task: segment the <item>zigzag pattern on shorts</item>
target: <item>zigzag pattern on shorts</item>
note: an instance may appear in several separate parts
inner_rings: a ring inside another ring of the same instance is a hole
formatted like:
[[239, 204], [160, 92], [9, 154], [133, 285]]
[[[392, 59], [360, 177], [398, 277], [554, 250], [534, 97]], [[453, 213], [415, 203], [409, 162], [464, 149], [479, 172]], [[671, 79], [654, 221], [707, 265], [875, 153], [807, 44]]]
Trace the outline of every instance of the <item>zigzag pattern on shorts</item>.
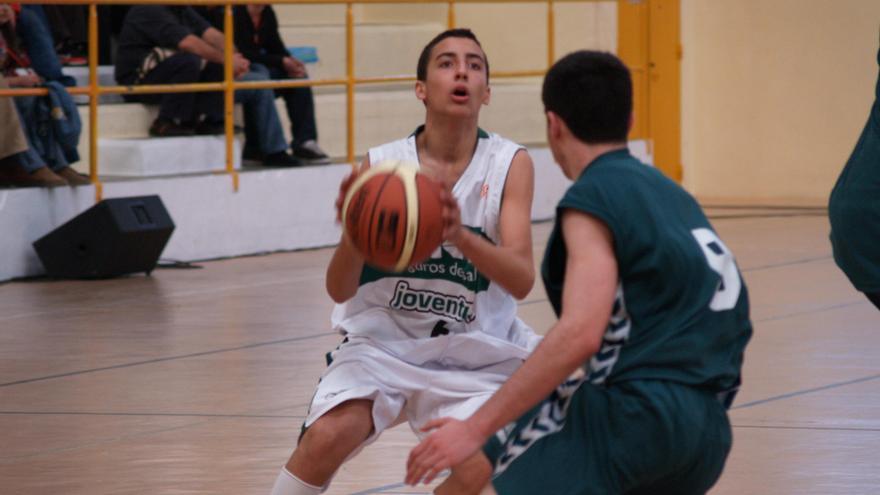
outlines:
[[532, 445], [541, 438], [559, 431], [563, 428], [572, 396], [584, 381], [585, 374], [580, 370], [573, 374], [562, 384], [556, 388], [549, 398], [542, 403], [538, 412], [532, 418], [527, 425], [511, 437], [513, 423], [496, 434], [505, 445], [505, 451], [496, 462], [494, 473], [495, 477], [503, 472], [521, 455]]
[[626, 309], [622, 284], [619, 283], [609, 324], [604, 335], [601, 348], [590, 360], [588, 381], [593, 384], [602, 384], [610, 374], [619, 357], [620, 351], [629, 338], [631, 327], [631, 320]]

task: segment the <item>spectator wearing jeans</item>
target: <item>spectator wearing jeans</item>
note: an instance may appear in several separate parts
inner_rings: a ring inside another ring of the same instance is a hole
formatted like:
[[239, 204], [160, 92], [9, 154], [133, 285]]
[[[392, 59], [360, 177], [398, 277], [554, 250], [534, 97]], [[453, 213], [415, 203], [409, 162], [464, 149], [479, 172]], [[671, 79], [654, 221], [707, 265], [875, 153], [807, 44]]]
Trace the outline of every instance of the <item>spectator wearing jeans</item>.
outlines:
[[[76, 149], [81, 128], [77, 111], [70, 96], [58, 81], [47, 81], [32, 69], [30, 60], [39, 55], [27, 52], [16, 33], [17, 18], [13, 9], [8, 5], [0, 5], [0, 76], [0, 87], [34, 87], [47, 85], [50, 91], [48, 96], [20, 96], [13, 99], [3, 98], [3, 113], [0, 117], [3, 141], [3, 151], [0, 161], [2, 168], [0, 181], [13, 185], [52, 186], [90, 184], [89, 179], [73, 170], [69, 165], [80, 159]], [[27, 145], [21, 150], [21, 136], [26, 138]]]
[[[223, 35], [190, 7], [153, 5], [145, 6], [133, 6], [126, 15], [119, 38], [115, 75], [118, 83], [130, 85], [209, 82], [221, 81], [223, 77], [224, 45]], [[160, 104], [159, 115], [150, 128], [150, 134], [158, 137], [200, 134], [221, 134], [223, 130], [223, 98], [221, 92], [200, 92], [151, 95], [125, 95], [130, 100]], [[271, 90], [243, 90], [235, 92], [235, 102], [243, 104], [249, 140], [247, 145], [260, 150], [264, 166], [298, 166], [300, 162], [286, 153], [286, 145]], [[233, 72], [237, 80], [260, 80], [264, 78], [259, 72], [250, 72], [250, 61], [237, 52], [232, 58]]]
[[[304, 64], [289, 54], [279, 34], [277, 17], [271, 5], [259, 4], [234, 7], [234, 32], [236, 45], [243, 55], [256, 64], [263, 66], [267, 76], [272, 79], [307, 78], [307, 73]], [[307, 163], [330, 163], [329, 156], [317, 145], [317, 131], [313, 95], [311, 87], [275, 89], [275, 95], [283, 98], [291, 125], [293, 140], [291, 146], [294, 156]]]
[[75, 86], [75, 79], [62, 73], [62, 66], [54, 47], [55, 41], [47, 23], [46, 17], [42, 10], [42, 6], [34, 4], [21, 5], [17, 18], [15, 26], [15, 31], [21, 41], [24, 51], [28, 54], [30, 63], [34, 71], [46, 81], [55, 81], [67, 86]]

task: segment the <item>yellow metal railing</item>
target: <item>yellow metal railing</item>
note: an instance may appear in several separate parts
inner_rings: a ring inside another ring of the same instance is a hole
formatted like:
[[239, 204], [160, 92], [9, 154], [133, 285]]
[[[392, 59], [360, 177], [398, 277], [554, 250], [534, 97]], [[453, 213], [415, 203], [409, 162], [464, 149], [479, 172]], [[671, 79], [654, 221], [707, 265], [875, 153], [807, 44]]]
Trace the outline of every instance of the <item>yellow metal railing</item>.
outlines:
[[[509, 78], [543, 76], [555, 59], [554, 46], [555, 33], [554, 16], [554, 2], [587, 3], [609, 0], [350, 0], [273, 0], [273, 4], [345, 4], [346, 73], [344, 78], [309, 80], [277, 80], [238, 82], [233, 79], [232, 60], [234, 48], [232, 5], [264, 4], [267, 0], [234, 0], [223, 3], [225, 47], [224, 82], [123, 86], [99, 86], [98, 81], [98, 5], [135, 4], [184, 5], [216, 5], [221, 2], [213, 0], [18, 0], [19, 3], [60, 4], [88, 5], [88, 52], [89, 86], [67, 88], [71, 95], [89, 95], [89, 176], [96, 189], [96, 202], [102, 198], [102, 186], [98, 173], [98, 97], [103, 94], [131, 94], [224, 91], [226, 159], [225, 169], [220, 172], [231, 176], [234, 190], [238, 192], [239, 176], [234, 167], [233, 135], [234, 90], [289, 88], [312, 86], [346, 86], [346, 141], [347, 159], [354, 168], [354, 89], [356, 85], [415, 81], [415, 76], [389, 76], [357, 78], [354, 73], [355, 44], [353, 4], [417, 4], [448, 3], [447, 24], [449, 28], [456, 27], [455, 3], [503, 4], [508, 3], [547, 3], [547, 66], [541, 70], [491, 72], [491, 78]], [[46, 88], [0, 88], [0, 96], [46, 95]]]

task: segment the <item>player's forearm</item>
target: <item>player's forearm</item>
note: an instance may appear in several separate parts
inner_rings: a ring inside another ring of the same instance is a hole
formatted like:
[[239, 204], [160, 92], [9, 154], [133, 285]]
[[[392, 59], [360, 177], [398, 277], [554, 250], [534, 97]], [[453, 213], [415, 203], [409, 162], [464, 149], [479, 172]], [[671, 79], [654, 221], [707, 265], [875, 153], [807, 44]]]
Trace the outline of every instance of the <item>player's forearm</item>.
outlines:
[[460, 238], [455, 244], [466, 258], [471, 261], [479, 272], [504, 288], [517, 299], [525, 298], [533, 287], [535, 276], [533, 262], [530, 256], [510, 247], [495, 245], [484, 238], [464, 228]]
[[562, 383], [580, 366], [599, 350], [599, 342], [588, 337], [595, 332], [586, 331], [579, 322], [560, 320], [550, 331], [533, 353], [500, 389], [476, 412], [467, 421], [486, 439], [512, 421], [518, 418], [550, 395], [557, 386]]
[[328, 266], [326, 277], [326, 289], [331, 298], [338, 303], [342, 303], [354, 296], [357, 291], [361, 273], [363, 269], [364, 262], [363, 258], [350, 243], [347, 236], [343, 236]]

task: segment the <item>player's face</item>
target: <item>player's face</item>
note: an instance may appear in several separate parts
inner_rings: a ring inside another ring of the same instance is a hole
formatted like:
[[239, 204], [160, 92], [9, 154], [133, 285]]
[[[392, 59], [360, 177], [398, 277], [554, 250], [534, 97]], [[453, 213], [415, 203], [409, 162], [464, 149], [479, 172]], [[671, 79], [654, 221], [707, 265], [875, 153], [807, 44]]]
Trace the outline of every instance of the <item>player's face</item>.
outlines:
[[433, 111], [464, 116], [478, 115], [481, 105], [488, 105], [490, 93], [488, 85], [485, 55], [481, 48], [472, 40], [466, 38], [450, 37], [437, 44], [432, 50], [427, 69], [426, 81], [418, 81], [416, 85], [416, 96], [425, 103], [429, 111]]

